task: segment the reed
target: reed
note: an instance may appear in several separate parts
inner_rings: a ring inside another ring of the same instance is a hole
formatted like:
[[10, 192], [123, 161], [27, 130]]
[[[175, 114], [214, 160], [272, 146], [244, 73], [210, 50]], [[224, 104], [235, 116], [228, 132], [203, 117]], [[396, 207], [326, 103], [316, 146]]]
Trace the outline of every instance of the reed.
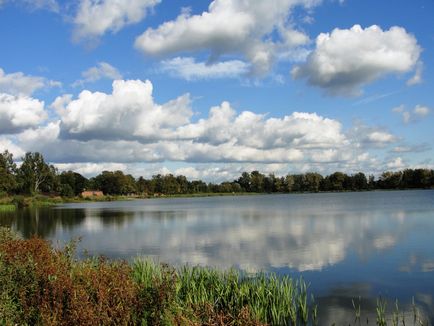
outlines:
[[[248, 310], [254, 319], [262, 323], [273, 325], [285, 325], [296, 324], [307, 325], [311, 320], [313, 324], [317, 324], [317, 308], [315, 304], [312, 309], [312, 314], [309, 314], [308, 293], [308, 286], [303, 279], [295, 280], [287, 276], [280, 277], [275, 274], [269, 274], [261, 273], [253, 277], [247, 275], [235, 270], [221, 271], [209, 268], [185, 266], [172, 272], [177, 306], [185, 310], [211, 305], [218, 312], [226, 315], [237, 316], [241, 314], [244, 309]], [[165, 267], [148, 260], [139, 259], [133, 263], [133, 274], [137, 282], [141, 284], [152, 284], [164, 280]]]
[[376, 313], [377, 315], [377, 325], [382, 326], [386, 326], [387, 324], [386, 317], [386, 313], [387, 301], [383, 299], [381, 297], [377, 299]]

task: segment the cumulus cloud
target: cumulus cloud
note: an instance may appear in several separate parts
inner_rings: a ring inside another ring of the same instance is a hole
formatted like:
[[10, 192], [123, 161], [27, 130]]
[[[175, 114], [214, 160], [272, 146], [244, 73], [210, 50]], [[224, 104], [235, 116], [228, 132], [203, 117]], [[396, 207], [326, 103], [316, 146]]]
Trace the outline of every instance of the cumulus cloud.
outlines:
[[109, 79], [113, 80], [118, 79], [122, 79], [122, 75], [116, 68], [109, 64], [105, 62], [99, 62], [97, 65], [88, 69], [81, 74], [83, 78], [74, 82], [72, 86], [74, 87], [78, 86], [82, 86], [86, 83], [95, 82], [102, 79]]
[[0, 151], [1, 153], [7, 150], [13, 155], [14, 159], [24, 156], [25, 152], [22, 148], [13, 142], [9, 139], [3, 136], [0, 136]]
[[406, 110], [405, 105], [400, 106], [392, 109], [392, 112], [401, 115], [403, 122], [406, 124], [419, 121], [424, 119], [425, 118], [430, 114], [431, 110], [431, 109], [426, 106], [421, 105], [417, 105], [412, 109], [414, 110]]
[[248, 111], [244, 111], [237, 115], [235, 111], [228, 102], [223, 102], [222, 105], [211, 108], [207, 119], [200, 119], [197, 123], [179, 127], [179, 134], [185, 138], [190, 138], [197, 142], [217, 145], [227, 143], [232, 143], [239, 145], [260, 149], [283, 148], [326, 148], [330, 146], [340, 146], [345, 142], [345, 138], [341, 131], [342, 126], [338, 121], [330, 119], [324, 118], [314, 113], [305, 113], [295, 112], [288, 116], [281, 118], [268, 118], [264, 115], [258, 114]]
[[57, 98], [52, 105], [60, 116], [60, 136], [65, 139], [73, 139], [83, 141], [134, 141], [138, 143], [130, 148], [141, 145], [154, 154], [152, 160], [167, 159], [177, 161], [202, 162], [280, 162], [297, 161], [303, 158], [302, 149], [309, 149], [318, 151], [339, 148], [346, 145], [346, 139], [342, 131], [342, 126], [338, 121], [325, 118], [315, 114], [297, 112], [282, 118], [269, 118], [265, 115], [244, 111], [238, 114], [228, 102], [223, 102], [220, 106], [212, 107], [207, 118], [200, 119], [196, 122], [191, 121], [193, 114], [190, 105], [190, 98], [188, 93], [161, 105], [154, 102], [152, 95], [153, 87], [151, 81], [127, 80], [118, 80], [113, 82], [113, 94], [84, 91], [74, 101], [70, 95]]
[[307, 79], [308, 84], [322, 88], [329, 94], [336, 95], [352, 96], [361, 94], [363, 86], [389, 74], [403, 74], [411, 71], [416, 68], [420, 67], [418, 63], [421, 50], [415, 37], [402, 28], [396, 26], [384, 31], [379, 27], [375, 25], [363, 29], [360, 25], [355, 25], [349, 29], [336, 29], [329, 33], [322, 33], [317, 37], [315, 49], [308, 57], [306, 62], [293, 68], [291, 72], [294, 79]]
[[249, 69], [249, 65], [243, 61], [237, 60], [231, 60], [209, 64], [202, 62], [196, 62], [194, 58], [190, 57], [178, 57], [168, 60], [163, 60], [161, 63], [161, 71], [166, 72], [175, 77], [179, 77], [188, 80], [210, 79], [225, 78], [236, 78], [246, 74]]
[[57, 87], [62, 86], [60, 82], [49, 80], [43, 77], [31, 76], [26, 75], [21, 72], [11, 73], [7, 74], [4, 70], [0, 68], [0, 92], [6, 93], [14, 95], [31, 95], [37, 90], [44, 88], [53, 87]]
[[397, 136], [394, 135], [384, 128], [377, 126], [369, 126], [364, 123], [360, 121], [356, 121], [353, 127], [349, 130], [348, 135], [352, 146], [363, 149], [374, 148], [383, 148], [396, 142], [399, 140]]
[[44, 102], [39, 100], [24, 96], [16, 96], [0, 93], [0, 134], [10, 134], [17, 133], [27, 128], [36, 127], [47, 118], [47, 114], [44, 109]]
[[229, 54], [241, 55], [251, 63], [251, 73], [255, 75], [263, 75], [269, 71], [279, 51], [297, 47], [306, 44], [309, 40], [308, 36], [302, 32], [297, 30], [289, 23], [291, 10], [296, 6], [302, 6], [310, 8], [321, 2], [320, 0], [280, 0], [271, 2], [250, 0], [245, 1], [227, 0], [215, 0], [209, 6], [208, 10], [199, 15], [191, 15], [189, 11], [184, 11], [174, 20], [165, 22], [156, 28], [149, 28], [136, 39], [135, 46], [145, 54], [157, 56], [171, 55], [177, 53], [200, 51], [204, 50], [209, 52], [211, 62], [216, 60], [221, 56]]
[[120, 163], [58, 163], [54, 165], [60, 172], [67, 171], [74, 171], [88, 177], [91, 177], [97, 175], [103, 171], [115, 171], [119, 170], [124, 171], [127, 169], [127, 165]]
[[139, 139], [143, 141], [148, 141], [154, 139], [164, 139], [166, 134], [170, 134], [171, 128], [184, 124], [188, 121], [192, 114], [189, 95], [187, 94], [161, 105], [155, 103], [152, 96], [153, 87], [151, 81], [129, 80], [115, 80], [113, 84], [113, 93], [109, 94], [98, 92], [82, 91], [77, 99], [73, 100], [69, 97], [58, 97], [53, 104], [61, 116], [63, 136], [67, 138], [75, 138], [84, 140], [97, 139], [113, 140], [120, 139]]
[[[231, 180], [245, 170], [259, 169], [263, 172], [285, 174], [291, 171], [328, 173], [338, 170], [353, 172], [384, 168], [388, 162], [381, 162], [367, 150], [397, 145], [398, 138], [383, 128], [369, 126], [357, 122], [354, 127], [346, 131], [338, 120], [325, 117], [315, 113], [296, 112], [280, 117], [246, 111], [238, 111], [228, 102], [224, 101], [219, 105], [210, 108], [207, 115], [194, 117], [190, 96], [186, 94], [164, 103], [157, 103], [153, 97], [153, 86], [150, 81], [130, 80], [116, 80], [110, 93], [83, 91], [77, 96], [65, 94], [55, 99], [50, 107], [57, 115], [47, 122], [43, 102], [24, 96], [0, 95], [0, 127], [3, 132], [16, 133], [8, 142], [25, 151], [40, 151], [52, 163], [77, 165], [62, 165], [66, 169], [76, 167], [89, 174], [97, 170], [100, 163], [120, 164], [128, 170], [135, 164], [144, 163], [158, 166], [155, 170], [166, 168], [165, 162], [170, 162], [169, 167], [173, 172], [210, 180]], [[418, 114], [423, 114], [425, 110], [418, 108]], [[172, 168], [175, 161], [178, 168]]]
[[74, 39], [77, 40], [97, 38], [108, 32], [116, 33], [126, 26], [137, 23], [143, 20], [149, 11], [162, 0], [80, 0], [78, 11], [74, 19], [75, 28], [74, 33]]

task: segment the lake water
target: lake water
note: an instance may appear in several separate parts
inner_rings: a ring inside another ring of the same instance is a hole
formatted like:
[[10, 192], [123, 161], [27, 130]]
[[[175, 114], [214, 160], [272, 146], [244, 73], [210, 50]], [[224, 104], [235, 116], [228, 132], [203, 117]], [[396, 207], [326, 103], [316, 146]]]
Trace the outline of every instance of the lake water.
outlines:
[[[269, 271], [298, 277], [302, 275], [319, 301], [321, 324], [353, 322], [354, 314], [351, 299], [362, 297], [362, 308], [375, 312], [375, 299], [380, 296], [388, 299], [390, 310], [396, 297], [407, 310], [413, 296], [422, 317], [434, 323], [434, 190], [408, 191], [272, 195], [163, 199], [93, 203], [67, 204], [51, 208], [20, 211], [0, 214], [0, 225], [11, 227], [26, 237], [36, 234], [57, 243], [63, 244], [73, 238], [81, 237], [80, 250], [85, 248], [90, 254], [101, 254], [109, 257], [130, 259], [144, 255], [172, 264], [197, 264], [222, 268], [234, 267], [248, 272]], [[367, 315], [374, 325], [375, 315]]]

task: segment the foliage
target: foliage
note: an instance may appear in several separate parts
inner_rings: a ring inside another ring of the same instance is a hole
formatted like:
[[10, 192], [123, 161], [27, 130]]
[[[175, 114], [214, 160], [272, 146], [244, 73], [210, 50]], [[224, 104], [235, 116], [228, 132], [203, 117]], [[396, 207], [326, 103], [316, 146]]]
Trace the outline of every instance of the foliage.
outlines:
[[65, 171], [60, 174], [59, 179], [61, 186], [61, 192], [62, 196], [70, 197], [77, 196], [85, 190], [87, 186], [88, 180], [80, 174], [72, 171]]
[[17, 185], [16, 178], [16, 164], [14, 163], [12, 154], [6, 150], [2, 153], [0, 153], [0, 193], [11, 193], [15, 191]]
[[[11, 153], [6, 151], [0, 155], [0, 196], [44, 193], [52, 196], [60, 195], [65, 198], [71, 198], [79, 196], [85, 189], [102, 191], [106, 197], [98, 198], [105, 201], [114, 196], [161, 196], [166, 195], [173, 196], [216, 193], [223, 194], [248, 193], [280, 193], [303, 192], [336, 191], [364, 191], [378, 189], [422, 189], [434, 187], [434, 171], [427, 169], [408, 169], [396, 172], [386, 171], [376, 180], [374, 176], [367, 176], [361, 172], [350, 175], [340, 172], [335, 172], [325, 177], [318, 173], [310, 172], [302, 174], [289, 174], [279, 177], [272, 174], [265, 175], [256, 170], [251, 172], [243, 172], [238, 179], [231, 181], [225, 181], [219, 184], [207, 183], [201, 180], [188, 180], [184, 175], [158, 174], [149, 179], [141, 177], [135, 179], [131, 174], [125, 174], [121, 171], [105, 171], [93, 178], [88, 179], [76, 172], [68, 171], [58, 174], [55, 168], [45, 162], [43, 156], [39, 153], [27, 153], [23, 159], [23, 164], [17, 170]], [[23, 206], [20, 200], [17, 206]]]
[[29, 152], [22, 158], [23, 162], [18, 170], [18, 178], [21, 186], [22, 192], [30, 194], [36, 194], [42, 191], [45, 192], [51, 192], [56, 190], [56, 170], [53, 165], [48, 165], [41, 154], [37, 152], [33, 153]]

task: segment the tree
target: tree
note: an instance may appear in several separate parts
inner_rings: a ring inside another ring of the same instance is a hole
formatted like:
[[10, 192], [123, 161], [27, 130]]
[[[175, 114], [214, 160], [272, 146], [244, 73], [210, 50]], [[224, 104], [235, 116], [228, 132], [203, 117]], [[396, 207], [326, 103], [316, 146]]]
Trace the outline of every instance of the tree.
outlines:
[[352, 176], [353, 182], [353, 184], [355, 188], [355, 190], [367, 190], [369, 186], [368, 185], [368, 181], [364, 173], [360, 172]]
[[22, 157], [23, 162], [18, 171], [18, 174], [22, 190], [26, 193], [35, 194], [39, 193], [40, 191], [51, 192], [57, 190], [56, 183], [56, 170], [53, 166], [46, 163], [43, 157], [40, 153], [36, 152], [35, 153], [27, 152], [23, 158]]
[[318, 192], [320, 189], [320, 185], [323, 179], [322, 175], [321, 175], [317, 173], [306, 173], [304, 177], [304, 187], [303, 191]]
[[136, 192], [136, 182], [134, 178], [130, 175], [126, 175], [121, 171], [117, 171], [113, 172], [109, 171], [103, 171], [100, 175], [96, 176], [94, 180], [94, 185], [105, 194], [114, 195], [125, 195]]
[[388, 171], [383, 173], [382, 174], [378, 182], [380, 188], [387, 189], [397, 189], [400, 187], [403, 175], [403, 173], [401, 172], [392, 172]]
[[284, 186], [285, 192], [290, 192], [294, 191], [294, 178], [293, 176], [288, 174], [285, 178], [284, 181]]
[[326, 177], [324, 181], [327, 189], [324, 190], [328, 190], [335, 191], [340, 191], [344, 190], [344, 183], [346, 179], [347, 175], [341, 172], [336, 172]]
[[0, 153], [0, 193], [4, 192], [5, 193], [9, 194], [15, 190], [17, 185], [16, 176], [16, 172], [17, 170], [16, 165], [13, 160], [13, 155], [6, 150], [2, 153]]
[[247, 172], [243, 172], [239, 179], [237, 181], [240, 185], [244, 191], [249, 192], [251, 191], [251, 181], [250, 174]]
[[62, 191], [60, 191], [66, 195], [64, 196], [68, 196], [65, 194], [69, 194], [69, 196], [78, 196], [87, 187], [88, 183], [88, 179], [84, 177], [80, 174], [76, 172], [70, 171], [65, 171], [60, 174], [59, 178]]
[[251, 183], [251, 191], [253, 192], [260, 193], [264, 192], [264, 182], [265, 176], [259, 172], [257, 171], [252, 171], [250, 175]]

